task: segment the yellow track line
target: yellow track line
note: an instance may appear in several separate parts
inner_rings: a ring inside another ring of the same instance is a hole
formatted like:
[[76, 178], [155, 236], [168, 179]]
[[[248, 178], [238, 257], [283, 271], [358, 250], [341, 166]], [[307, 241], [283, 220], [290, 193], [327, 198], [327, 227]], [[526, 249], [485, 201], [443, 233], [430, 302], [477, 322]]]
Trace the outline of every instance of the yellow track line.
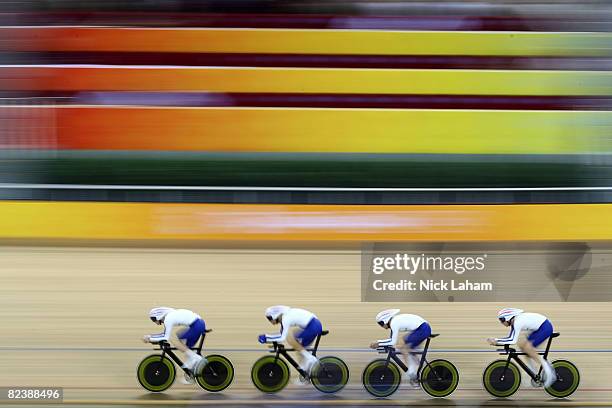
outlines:
[[377, 94], [523, 95], [612, 95], [612, 72], [471, 70], [389, 69], [331, 69], [309, 68], [222, 68], [210, 67], [194, 68], [160, 67], [156, 68], [103, 66], [99, 67], [64, 67], [42, 66], [40, 67], [0, 68], [0, 78], [26, 78], [21, 81], [6, 81], [5, 88], [13, 90], [78, 91], [194, 91], [260, 93], [344, 93]]
[[12, 41], [0, 41], [0, 50], [29, 51], [103, 51], [144, 52], [243, 53], [342, 54], [393, 55], [456, 55], [511, 56], [592, 56], [610, 55], [612, 51], [612, 33], [508, 32], [473, 32], [407, 31], [274, 29], [210, 29], [59, 27], [0, 28], [0, 38], [10, 38]]
[[32, 201], [1, 201], [0, 206], [0, 239], [130, 240], [137, 241], [165, 240], [178, 242], [187, 240], [230, 241], [355, 242], [415, 241], [449, 242], [454, 241], [575, 241], [612, 240], [612, 204], [462, 205], [372, 205], [368, 206], [350, 205], [183, 204], [138, 203], [53, 202]]

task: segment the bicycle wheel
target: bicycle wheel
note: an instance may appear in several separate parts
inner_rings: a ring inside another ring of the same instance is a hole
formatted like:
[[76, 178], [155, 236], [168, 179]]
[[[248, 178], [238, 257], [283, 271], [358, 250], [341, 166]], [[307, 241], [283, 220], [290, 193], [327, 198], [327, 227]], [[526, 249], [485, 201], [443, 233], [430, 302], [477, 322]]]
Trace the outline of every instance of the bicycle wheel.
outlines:
[[146, 356], [139, 364], [137, 371], [137, 377], [140, 384], [149, 391], [154, 392], [162, 392], [169, 388], [174, 382], [176, 375], [176, 368], [170, 359], [157, 354]]
[[339, 358], [331, 356], [327, 356], [320, 359], [314, 368], [310, 379], [314, 387], [320, 391], [326, 393], [334, 393], [340, 391], [347, 383], [349, 379], [349, 370], [347, 365]]
[[549, 387], [545, 389], [547, 393], [554, 397], [561, 398], [567, 397], [577, 390], [580, 380], [580, 375], [576, 366], [568, 360], [557, 360], [552, 362], [552, 364], [557, 376], [557, 381]]
[[401, 382], [401, 375], [399, 367], [394, 362], [389, 362], [385, 359], [377, 359], [368, 364], [364, 370], [362, 377], [363, 384], [366, 390], [372, 395], [378, 397], [386, 397], [394, 393], [398, 388]]
[[507, 360], [496, 360], [489, 365], [485, 370], [483, 374], [483, 384], [486, 390], [492, 395], [496, 397], [503, 398], [508, 397], [516, 392], [520, 386], [521, 380], [520, 372], [517, 366], [511, 361], [506, 368]]
[[231, 384], [234, 376], [234, 369], [230, 360], [223, 356], [219, 355], [206, 355], [207, 364], [203, 368], [200, 374], [195, 377], [197, 382], [204, 390], [212, 392], [218, 392], [223, 390]]
[[276, 393], [283, 389], [288, 383], [290, 376], [289, 367], [285, 361], [270, 354], [269, 356], [265, 356], [257, 360], [252, 367], [251, 376], [253, 383], [260, 391], [268, 393]]
[[449, 361], [441, 359], [437, 359], [424, 366], [421, 372], [421, 385], [424, 391], [434, 397], [444, 397], [450, 395], [457, 387], [459, 380], [459, 374], [457, 368]]

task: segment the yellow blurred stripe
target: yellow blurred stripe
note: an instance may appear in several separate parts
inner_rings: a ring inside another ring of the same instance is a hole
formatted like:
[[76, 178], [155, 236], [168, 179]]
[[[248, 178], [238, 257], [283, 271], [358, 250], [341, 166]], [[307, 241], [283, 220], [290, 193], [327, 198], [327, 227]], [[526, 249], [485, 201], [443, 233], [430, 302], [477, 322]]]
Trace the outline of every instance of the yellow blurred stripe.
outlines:
[[612, 33], [510, 32], [466, 32], [345, 30], [271, 29], [213, 29], [191, 28], [43, 27], [0, 28], [0, 38], [11, 38], [11, 41], [0, 41], [0, 50], [29, 51], [105, 51], [146, 52], [259, 53], [405, 55], [439, 55], [528, 56], [610, 55], [612, 51]]
[[[117, 67], [113, 66], [93, 67], [68, 67], [42, 66], [17, 68], [11, 67], [0, 67], [0, 83], [4, 89], [54, 91], [110, 91], [114, 90], [137, 91], [191, 91], [263, 93], [333, 93], [390, 94], [461, 94], [484, 95], [612, 95], [612, 72], [596, 71], [515, 71], [493, 70], [446, 70], [346, 69], [278, 68], [175, 68]], [[30, 80], [14, 81], [18, 77]]]
[[396, 206], [320, 205], [265, 205], [122, 203], [33, 202], [6, 202], [0, 202], [0, 239], [76, 239], [109, 240], [204, 240], [343, 241], [495, 241], [566, 240], [579, 241], [612, 239], [612, 204], [486, 205], [400, 205]]
[[54, 135], [59, 149], [107, 150], [170, 150], [236, 152], [349, 152], [378, 153], [460, 153], [525, 154], [612, 153], [612, 112], [578, 111], [414, 110], [231, 108], [110, 107], [66, 106], [18, 108], [55, 110], [48, 115], [54, 116], [58, 126]]

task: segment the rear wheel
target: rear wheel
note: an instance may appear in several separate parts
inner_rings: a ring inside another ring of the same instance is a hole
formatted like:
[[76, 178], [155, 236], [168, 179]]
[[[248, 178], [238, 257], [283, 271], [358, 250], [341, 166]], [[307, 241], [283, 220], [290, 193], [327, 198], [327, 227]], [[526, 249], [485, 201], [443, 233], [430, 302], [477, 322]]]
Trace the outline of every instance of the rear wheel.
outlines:
[[565, 398], [575, 392], [579, 385], [580, 379], [580, 375], [576, 366], [568, 360], [556, 360], [551, 364], [556, 374], [557, 378], [556, 382], [544, 390], [552, 396], [559, 398]]
[[137, 378], [142, 386], [149, 391], [154, 392], [162, 392], [169, 388], [174, 382], [176, 375], [176, 369], [171, 360], [158, 354], [154, 354], [148, 356], [141, 361], [137, 370]]
[[520, 372], [517, 366], [511, 362], [509, 363], [505, 360], [496, 360], [489, 365], [485, 370], [483, 376], [483, 384], [486, 390], [493, 396], [501, 398], [509, 397], [517, 391], [520, 386], [521, 380]]
[[219, 355], [210, 355], [206, 357], [207, 363], [196, 377], [197, 383], [204, 389], [211, 392], [218, 392], [223, 390], [231, 384], [234, 376], [234, 369], [230, 360], [223, 356]]
[[340, 391], [347, 383], [349, 379], [349, 370], [344, 361], [339, 358], [331, 356], [321, 357], [313, 369], [310, 380], [315, 388], [324, 393], [334, 393]]
[[441, 359], [431, 361], [428, 365], [424, 366], [421, 373], [421, 385], [424, 391], [434, 397], [445, 397], [451, 394], [457, 387], [459, 380], [459, 374], [457, 369], [451, 362]]
[[386, 397], [394, 393], [398, 388], [401, 382], [401, 373], [399, 368], [394, 362], [389, 362], [385, 359], [377, 359], [368, 364], [364, 370], [362, 379], [365, 389], [374, 396], [379, 397]]
[[290, 377], [289, 367], [285, 361], [270, 355], [271, 356], [265, 356], [257, 360], [252, 367], [251, 376], [253, 383], [260, 391], [268, 393], [275, 393], [281, 391], [287, 384]]

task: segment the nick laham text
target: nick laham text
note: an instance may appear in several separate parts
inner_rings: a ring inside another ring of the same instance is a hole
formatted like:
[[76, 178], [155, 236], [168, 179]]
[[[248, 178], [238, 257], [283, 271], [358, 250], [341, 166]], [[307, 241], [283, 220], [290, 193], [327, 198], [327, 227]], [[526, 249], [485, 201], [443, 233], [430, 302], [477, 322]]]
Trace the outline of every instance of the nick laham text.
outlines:
[[377, 291], [469, 291], [493, 291], [493, 284], [490, 282], [474, 282], [467, 280], [455, 281], [457, 280], [420, 280], [402, 280], [394, 282], [385, 282], [381, 280], [377, 280], [373, 281], [373, 289]]

